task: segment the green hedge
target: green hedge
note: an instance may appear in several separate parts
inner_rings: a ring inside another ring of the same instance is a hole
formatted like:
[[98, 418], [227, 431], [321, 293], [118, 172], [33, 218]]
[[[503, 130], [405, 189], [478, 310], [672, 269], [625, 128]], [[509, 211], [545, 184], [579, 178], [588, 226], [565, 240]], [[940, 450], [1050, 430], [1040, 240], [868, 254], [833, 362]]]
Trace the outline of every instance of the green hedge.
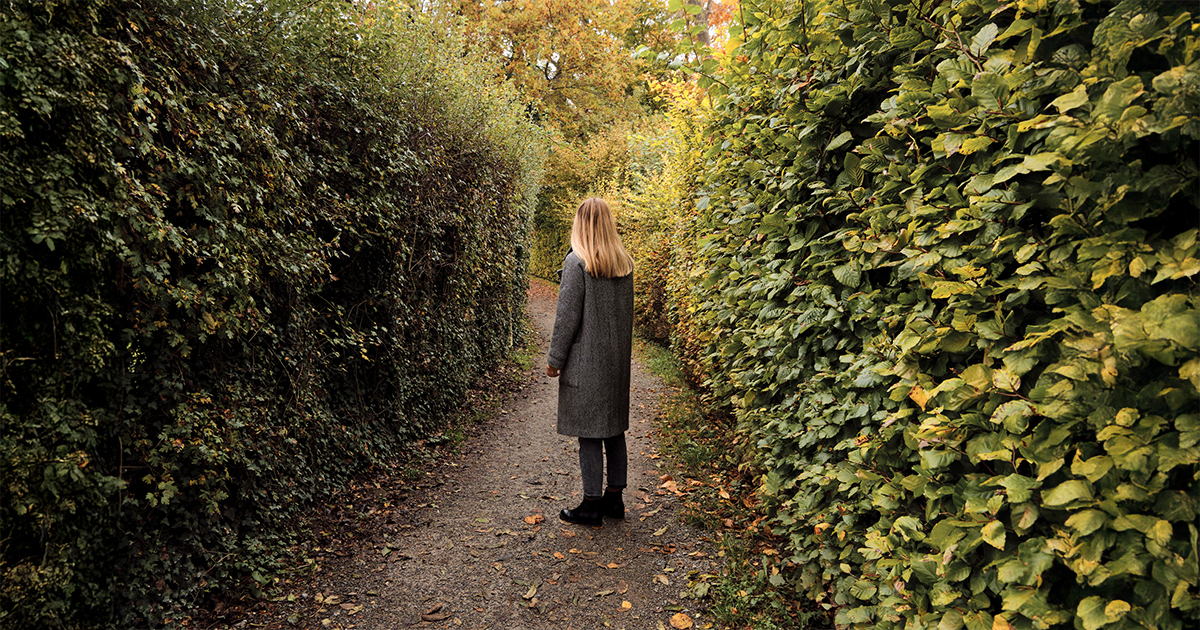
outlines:
[[790, 542], [783, 572], [771, 579], [836, 612], [837, 623], [855, 627], [961, 628], [1183, 628], [1200, 620], [1197, 532], [1200, 444], [1200, 321], [1198, 217], [1200, 210], [1200, 33], [1189, 3], [971, 0], [934, 1], [745, 2], [729, 58], [707, 59], [699, 69], [715, 100], [704, 195], [698, 199], [709, 232], [696, 246], [712, 273], [696, 295], [714, 338], [707, 361], [711, 387], [733, 406], [764, 470], [760, 492], [773, 531]]
[[3, 453], [0, 625], [7, 627], [142, 627], [178, 622], [201, 595], [251, 576], [264, 583], [286, 550], [292, 519], [356, 473], [399, 456], [411, 441], [440, 430], [473, 376], [505, 355], [524, 303], [529, 226], [536, 197], [543, 139], [492, 72], [452, 32], [398, 6], [361, 10], [346, 2], [207, 3], [93, 1], [8, 3], [0, 11], [0, 285], [3, 301], [0, 359], [0, 449]]

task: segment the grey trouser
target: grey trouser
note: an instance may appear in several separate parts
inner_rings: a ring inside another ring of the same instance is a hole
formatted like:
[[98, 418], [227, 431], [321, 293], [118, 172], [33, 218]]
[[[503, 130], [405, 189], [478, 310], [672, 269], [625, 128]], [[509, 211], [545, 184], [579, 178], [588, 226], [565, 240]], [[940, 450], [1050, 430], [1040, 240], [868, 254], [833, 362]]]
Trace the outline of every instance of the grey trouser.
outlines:
[[608, 474], [608, 486], [615, 489], [624, 489], [627, 484], [627, 454], [625, 433], [603, 439], [579, 438], [579, 458], [585, 498], [599, 498], [603, 496], [603, 455], [607, 454]]

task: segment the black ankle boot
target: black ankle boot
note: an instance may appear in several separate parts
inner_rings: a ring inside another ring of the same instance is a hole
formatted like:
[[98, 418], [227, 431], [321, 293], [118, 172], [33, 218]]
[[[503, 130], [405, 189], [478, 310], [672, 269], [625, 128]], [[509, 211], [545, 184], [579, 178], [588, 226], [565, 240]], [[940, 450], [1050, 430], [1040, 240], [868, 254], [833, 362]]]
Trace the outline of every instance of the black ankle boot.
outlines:
[[585, 498], [576, 509], [563, 509], [560, 513], [560, 519], [566, 522], [571, 523], [589, 526], [603, 526], [603, 514], [602, 512], [604, 504], [602, 499]]
[[605, 516], [616, 519], [625, 519], [625, 508], [623, 502], [621, 490], [612, 491], [607, 489], [602, 499], [603, 505], [602, 514]]

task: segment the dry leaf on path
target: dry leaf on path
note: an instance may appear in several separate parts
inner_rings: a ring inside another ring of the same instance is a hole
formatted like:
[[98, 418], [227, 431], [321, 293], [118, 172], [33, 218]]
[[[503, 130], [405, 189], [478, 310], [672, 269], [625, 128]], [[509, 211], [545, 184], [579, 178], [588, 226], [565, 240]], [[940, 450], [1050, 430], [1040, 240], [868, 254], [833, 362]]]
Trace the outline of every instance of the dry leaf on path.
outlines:
[[617, 583], [616, 589], [618, 593], [623, 594], [627, 593], [628, 587], [627, 583], [623, 579]]
[[660, 583], [664, 585], [669, 585], [670, 583], [669, 579], [666, 575], [662, 574], [658, 574], [654, 576], [652, 581], [655, 582]]
[[442, 621], [448, 618], [453, 614], [449, 611], [443, 611], [444, 603], [437, 603], [420, 616], [422, 620], [428, 622]]
[[670, 625], [677, 630], [685, 630], [693, 628], [694, 624], [690, 617], [683, 613], [677, 613], [670, 618]]
[[529, 589], [525, 595], [523, 595], [523, 599], [527, 599], [527, 600], [531, 599], [537, 594], [538, 584], [534, 583], [536, 584], [531, 585]]
[[535, 525], [539, 523], [544, 522], [545, 518], [542, 514], [539, 513], [528, 516], [524, 518], [524, 522], [530, 525]]
[[565, 559], [565, 555], [560, 552], [554, 552], [553, 556], [557, 559], [561, 560]]
[[628, 601], [622, 601], [622, 603], [620, 607], [620, 610], [624, 612], [631, 610], [632, 606], [632, 604]]

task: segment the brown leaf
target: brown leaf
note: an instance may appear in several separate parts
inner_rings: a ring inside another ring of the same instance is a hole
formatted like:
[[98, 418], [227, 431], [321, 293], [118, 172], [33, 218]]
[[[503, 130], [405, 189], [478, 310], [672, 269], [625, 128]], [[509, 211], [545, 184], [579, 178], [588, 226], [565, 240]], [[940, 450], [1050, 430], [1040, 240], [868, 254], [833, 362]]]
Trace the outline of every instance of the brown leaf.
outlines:
[[622, 580], [617, 583], [616, 589], [619, 594], [625, 594], [628, 589], [628, 584]]
[[528, 516], [524, 518], [524, 522], [530, 525], [535, 525], [544, 521], [545, 519], [542, 514], [539, 513]]
[[437, 603], [427, 610], [424, 614], [427, 615], [431, 615], [438, 612], [444, 607], [444, 603]]
[[658, 574], [654, 576], [653, 581], [660, 583], [664, 585], [669, 585], [670, 583], [668, 578], [665, 574]]
[[683, 613], [677, 613], [670, 618], [670, 625], [677, 630], [685, 630], [693, 628], [694, 624], [690, 617]]
[[433, 622], [442, 621], [448, 618], [453, 614], [448, 611], [440, 613], [434, 614], [422, 614], [421, 617], [423, 621], [429, 622]]
[[561, 560], [565, 559], [565, 555], [560, 552], [554, 552], [553, 556], [557, 559]]
[[621, 611], [624, 612], [631, 610], [632, 604], [628, 601], [622, 601], [620, 608]]

